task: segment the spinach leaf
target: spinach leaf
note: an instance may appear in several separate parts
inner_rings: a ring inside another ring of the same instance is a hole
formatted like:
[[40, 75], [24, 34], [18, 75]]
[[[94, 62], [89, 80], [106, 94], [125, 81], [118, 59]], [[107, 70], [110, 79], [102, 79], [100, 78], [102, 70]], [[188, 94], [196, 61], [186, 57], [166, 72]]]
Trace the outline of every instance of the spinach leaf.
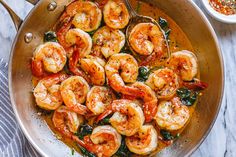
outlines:
[[147, 80], [150, 73], [150, 71], [147, 67], [143, 66], [138, 68], [140, 69], [138, 70], [139, 72], [138, 77], [138, 81], [145, 82]]
[[110, 124], [109, 119], [110, 121], [110, 117], [106, 117], [100, 121], [99, 124], [100, 125], [105, 125]]
[[57, 37], [56, 33], [52, 31], [49, 31], [45, 33], [44, 36], [44, 42], [57, 42]]
[[91, 134], [92, 134], [93, 128], [89, 125], [85, 124], [87, 125], [82, 125], [79, 130], [77, 134], [78, 137], [82, 140], [83, 140], [84, 136]]
[[132, 153], [131, 153], [127, 147], [125, 142], [125, 138], [123, 137], [122, 136], [122, 140], [120, 148], [118, 150], [115, 155], [119, 157], [127, 157], [131, 156]]
[[180, 136], [179, 132], [178, 134], [175, 135], [177, 136], [174, 136], [169, 132], [165, 130], [161, 129], [163, 130], [160, 130], [160, 132], [164, 140], [168, 140], [167, 141], [176, 139], [180, 137]]
[[78, 146], [80, 149], [82, 154], [86, 157], [95, 157], [97, 156], [87, 150], [83, 147], [79, 145]]
[[195, 102], [197, 98], [197, 92], [190, 90], [186, 88], [179, 88], [176, 92], [178, 97], [179, 97], [184, 105], [188, 106], [192, 106]]
[[161, 28], [165, 33], [166, 40], [167, 39], [169, 39], [169, 36], [171, 32], [171, 28], [170, 30], [169, 25], [167, 21], [167, 20], [161, 17], [160, 16], [158, 22], [159, 20], [159, 24]]

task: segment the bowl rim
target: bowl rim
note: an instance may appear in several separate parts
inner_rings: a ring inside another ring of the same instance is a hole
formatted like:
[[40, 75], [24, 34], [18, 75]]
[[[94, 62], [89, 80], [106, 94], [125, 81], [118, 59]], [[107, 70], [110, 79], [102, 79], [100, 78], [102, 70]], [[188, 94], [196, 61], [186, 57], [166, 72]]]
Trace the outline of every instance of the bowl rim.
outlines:
[[232, 15], [225, 15], [218, 12], [211, 7], [209, 3], [209, 0], [201, 0], [202, 3], [204, 7], [208, 14], [217, 20], [221, 22], [231, 24], [235, 24], [236, 22], [236, 14]]
[[[43, 1], [39, 1], [28, 14], [24, 20], [17, 34], [14, 39], [14, 41], [12, 45], [10, 54], [8, 72], [8, 82], [10, 98], [12, 107], [16, 117], [16, 119], [20, 127], [28, 141], [30, 142], [37, 151], [37, 152], [43, 156], [48, 157], [49, 157], [35, 142], [31, 137], [20, 118], [20, 116], [17, 110], [15, 101], [14, 100], [12, 85], [12, 64], [13, 60], [14, 48], [16, 46], [17, 40], [23, 27], [27, 21], [33, 13], [36, 8], [40, 6]], [[191, 155], [203, 142], [206, 138], [211, 130], [215, 122], [220, 110], [223, 98], [224, 88], [225, 84], [224, 83], [225, 78], [224, 67], [224, 63], [223, 58], [217, 37], [215, 32], [209, 21], [205, 15], [202, 11], [192, 0], [188, 0], [189, 3], [195, 8], [199, 15], [201, 19], [206, 25], [210, 32], [213, 37], [215, 44], [216, 42], [217, 53], [219, 57], [220, 61], [221, 68], [222, 74], [222, 87], [219, 100], [219, 104], [217, 108], [216, 113], [212, 122], [207, 131], [205, 132], [203, 137], [198, 142], [190, 151], [186, 153], [186, 157]]]

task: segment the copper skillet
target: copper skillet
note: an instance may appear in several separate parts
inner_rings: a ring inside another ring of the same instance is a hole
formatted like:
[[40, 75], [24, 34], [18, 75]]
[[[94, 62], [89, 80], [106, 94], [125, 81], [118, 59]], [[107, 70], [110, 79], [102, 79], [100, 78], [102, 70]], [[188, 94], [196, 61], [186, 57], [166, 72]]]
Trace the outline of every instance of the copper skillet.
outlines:
[[[29, 61], [36, 46], [43, 42], [43, 38], [42, 35], [52, 27], [64, 9], [64, 6], [70, 2], [70, 0], [39, 0], [26, 0], [29, 2], [35, 5], [35, 6], [23, 22], [9, 7], [0, 0], [1, 2], [9, 12], [18, 32], [12, 47], [9, 65], [9, 86], [11, 97], [11, 102], [19, 124], [25, 135], [35, 148], [44, 156], [52, 157], [54, 156], [58, 157], [71, 156], [71, 149], [55, 138], [41, 117], [36, 112], [32, 95], [31, 74], [29, 67], [28, 68]], [[200, 66], [201, 79], [209, 83], [209, 87], [200, 99], [195, 112], [191, 121], [181, 137], [174, 144], [157, 155], [161, 157], [166, 156], [164, 157], [188, 156], [197, 149], [206, 137], [211, 129], [214, 123], [220, 108], [224, 86], [224, 70], [223, 61], [216, 35], [208, 20], [196, 5], [190, 0], [164, 0], [154, 0], [150, 1], [146, 0], [148, 2], [159, 7], [179, 25], [186, 34], [192, 43], [198, 57]], [[73, 156], [81, 156], [80, 154], [76, 154]]]

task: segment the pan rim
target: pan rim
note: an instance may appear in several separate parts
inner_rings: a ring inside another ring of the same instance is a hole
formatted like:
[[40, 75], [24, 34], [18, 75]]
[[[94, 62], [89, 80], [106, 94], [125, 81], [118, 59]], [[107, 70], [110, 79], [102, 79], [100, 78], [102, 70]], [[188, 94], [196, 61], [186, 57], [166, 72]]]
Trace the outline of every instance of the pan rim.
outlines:
[[[216, 46], [218, 56], [220, 61], [220, 65], [222, 74], [221, 75], [222, 79], [221, 83], [220, 96], [218, 100], [218, 104], [217, 108], [216, 113], [214, 116], [214, 118], [210, 124], [208, 129], [207, 129], [202, 137], [192, 149], [185, 154], [186, 157], [189, 156], [194, 153], [204, 141], [209, 134], [213, 127], [219, 114], [220, 109], [222, 105], [223, 97], [224, 99], [225, 81], [225, 69], [223, 57], [221, 49], [219, 45], [218, 39], [214, 30], [211, 24], [205, 15], [202, 11], [193, 1], [189, 0], [188, 1], [189, 4], [194, 7], [201, 19], [203, 21], [211, 35], [212, 35], [214, 42]], [[14, 51], [19, 35], [26, 22], [33, 13], [36, 8], [41, 5], [42, 1], [39, 1], [37, 5], [33, 7], [31, 11], [29, 13], [24, 20], [17, 34], [14, 39], [14, 41], [11, 48], [9, 60], [8, 73], [8, 82], [10, 98], [12, 107], [18, 123], [22, 131], [27, 139], [33, 146], [37, 151], [37, 152], [43, 156], [48, 157], [48, 156], [35, 142], [31, 137], [20, 118], [20, 117], [17, 110], [16, 105], [13, 94], [12, 83], [12, 63]]]

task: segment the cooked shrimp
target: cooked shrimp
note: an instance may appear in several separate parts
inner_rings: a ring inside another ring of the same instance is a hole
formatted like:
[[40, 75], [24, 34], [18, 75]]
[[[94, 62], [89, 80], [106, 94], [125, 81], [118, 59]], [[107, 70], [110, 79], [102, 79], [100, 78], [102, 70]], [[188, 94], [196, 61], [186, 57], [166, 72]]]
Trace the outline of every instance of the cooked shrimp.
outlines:
[[151, 23], [140, 23], [136, 25], [132, 30], [129, 37], [129, 42], [131, 46], [134, 50], [137, 53], [141, 55], [149, 55], [155, 52], [155, 53], [159, 53], [163, 51], [162, 48], [165, 40], [164, 39], [163, 34], [159, 28], [159, 27]]
[[60, 87], [59, 83], [66, 79], [68, 77], [64, 74], [55, 74], [48, 76], [43, 79], [39, 81], [33, 92], [36, 102], [37, 105], [41, 108], [48, 110], [54, 110], [58, 108], [63, 102], [60, 92]]
[[138, 66], [137, 62], [134, 57], [128, 54], [122, 53], [118, 54], [116, 54], [110, 57], [109, 61], [108, 62], [105, 67], [106, 75], [108, 80], [108, 84], [117, 92], [128, 95], [133, 95], [140, 96], [143, 94], [139, 89], [125, 85], [125, 83], [133, 83], [136, 81], [138, 74]]
[[177, 74], [173, 72], [173, 70], [165, 68], [166, 69], [160, 69], [155, 71], [151, 74], [146, 82], [146, 84], [152, 88], [156, 93], [158, 98], [163, 99], [168, 99], [172, 97], [173, 97], [176, 92], [176, 91], [179, 87], [179, 83]]
[[178, 130], [184, 127], [185, 123], [186, 124], [190, 117], [190, 115], [188, 107], [182, 104], [182, 103], [177, 96], [170, 101], [162, 101], [159, 105], [157, 111], [157, 115], [156, 113], [155, 119], [158, 125], [162, 128], [167, 130], [172, 131]]
[[157, 147], [158, 143], [158, 137], [156, 129], [151, 125], [143, 125], [140, 129], [135, 135], [128, 137], [126, 137], [126, 144], [129, 150], [134, 153], [141, 155], [145, 155], [149, 154], [154, 151]]
[[137, 88], [145, 94], [141, 97], [139, 98], [143, 99], [143, 109], [145, 117], [145, 122], [149, 122], [153, 119], [156, 114], [157, 110], [158, 101], [154, 91], [148, 86], [141, 82], [137, 82], [132, 85], [132, 87], [133, 87]]
[[59, 44], [55, 42], [47, 42], [47, 43], [40, 45], [34, 52], [32, 60], [32, 73], [37, 77], [39, 77], [45, 75], [46, 72], [57, 73], [62, 70], [66, 63], [67, 57], [66, 58], [66, 53], [63, 47]]
[[119, 53], [122, 48], [125, 44], [125, 35], [119, 30], [112, 29], [106, 26], [105, 26], [96, 31], [95, 34], [93, 36], [93, 53], [98, 56], [99, 56], [101, 52], [105, 58], [107, 58], [114, 54], [115, 54]]
[[79, 127], [83, 122], [84, 121], [83, 117], [74, 112], [69, 110], [66, 106], [62, 106], [55, 110], [55, 111], [52, 118], [52, 121], [56, 129], [57, 130], [65, 136], [69, 138], [71, 138], [72, 137], [75, 132], [76, 134]]
[[125, 5], [121, 0], [109, 0], [104, 7], [103, 13], [104, 17], [104, 20], [107, 26], [114, 29], [121, 29], [125, 27], [129, 22], [129, 14], [128, 10]]
[[110, 114], [114, 112], [115, 112], [112, 116], [109, 121], [114, 128], [121, 134], [127, 136], [131, 136], [135, 134], [140, 128], [143, 124], [145, 119], [144, 116], [143, 112], [141, 108], [138, 103], [138, 102], [130, 100], [124, 99], [120, 99], [118, 100], [114, 100], [112, 104], [111, 105], [111, 109], [106, 110], [105, 112], [98, 117], [98, 121], [104, 118]]
[[168, 62], [167, 61], [167, 66], [172, 69], [180, 75], [181, 79], [185, 81], [189, 81], [193, 80], [193, 78], [197, 75], [198, 69], [198, 65], [196, 56], [191, 52], [186, 50], [182, 50], [171, 54], [171, 56]]
[[88, 93], [86, 101], [86, 105], [90, 111], [91, 111], [96, 115], [98, 115], [104, 112], [107, 107], [107, 106], [111, 105], [112, 101], [115, 99], [115, 96], [109, 88], [100, 86], [95, 86], [91, 88], [91, 89]]
[[81, 104], [85, 102], [88, 91], [89, 93], [90, 88], [86, 80], [79, 76], [71, 76], [71, 77], [62, 82], [61, 85], [60, 89], [62, 98], [66, 106], [71, 110], [79, 114], [84, 115], [88, 112], [87, 107]]
[[94, 59], [90, 58], [84, 58], [80, 60], [80, 65], [84, 72], [85, 71], [90, 77], [91, 83], [94, 85], [103, 85], [105, 82], [105, 72], [104, 67], [100, 64]]
[[[76, 50], [80, 52], [79, 55], [80, 58], [82, 58], [91, 53], [92, 45], [92, 40], [89, 34], [80, 29], [70, 29], [66, 34], [65, 39], [68, 45], [68, 46], [73, 47], [71, 46], [75, 47], [73, 49], [74, 52]], [[68, 54], [70, 58], [71, 55], [72, 54]]]
[[90, 32], [96, 30], [100, 25], [102, 18], [102, 13], [101, 11], [95, 3], [87, 1], [74, 1], [67, 6], [65, 11], [62, 15], [60, 19], [60, 22], [63, 23], [70, 21], [72, 21], [72, 23], [75, 27], [84, 30], [82, 31]]
[[93, 131], [89, 139], [89, 136], [84, 137], [85, 148], [89, 151], [95, 154], [99, 157], [110, 157], [115, 154], [118, 150], [121, 144], [122, 137], [121, 136], [114, 128], [108, 125], [103, 125], [105, 126], [99, 126], [93, 129]]

